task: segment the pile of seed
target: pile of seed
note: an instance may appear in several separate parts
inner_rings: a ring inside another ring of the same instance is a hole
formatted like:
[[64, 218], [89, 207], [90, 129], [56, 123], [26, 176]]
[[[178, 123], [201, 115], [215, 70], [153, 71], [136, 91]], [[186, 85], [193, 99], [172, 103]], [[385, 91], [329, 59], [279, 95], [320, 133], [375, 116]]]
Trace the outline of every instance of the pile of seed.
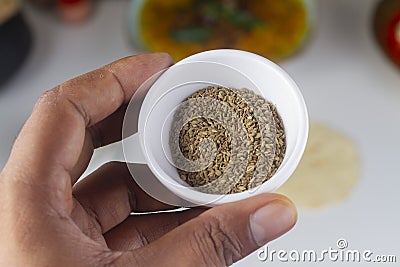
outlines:
[[[191, 161], [198, 160], [201, 153], [208, 153], [199, 150], [199, 143], [206, 138], [211, 139], [216, 146], [217, 153], [212, 162], [199, 171], [187, 171], [177, 168], [180, 178], [188, 184], [202, 192], [218, 194], [228, 194], [242, 192], [255, 187], [266, 181], [275, 174], [282, 162], [285, 155], [286, 145], [286, 138], [282, 120], [274, 105], [252, 91], [248, 89], [235, 89], [216, 86], [211, 86], [196, 92], [184, 101], [198, 98], [218, 100], [228, 108], [235, 112], [247, 133], [247, 142], [248, 152], [247, 163], [244, 173], [239, 178], [232, 174], [227, 175], [222, 179], [224, 171], [232, 157], [232, 149], [239, 144], [232, 144], [232, 139], [225, 127], [214, 119], [203, 117], [190, 118], [191, 111], [205, 108], [218, 115], [222, 111], [212, 105], [200, 105], [192, 104], [179, 106], [174, 115], [171, 131], [179, 131], [179, 147], [173, 147], [174, 140], [170, 139], [171, 154], [173, 162], [178, 160], [178, 153], [182, 153], [186, 159]], [[269, 160], [265, 164], [259, 164], [261, 156]], [[263, 127], [269, 131], [261, 131], [261, 127]], [[236, 159], [242, 160], [243, 156]]]

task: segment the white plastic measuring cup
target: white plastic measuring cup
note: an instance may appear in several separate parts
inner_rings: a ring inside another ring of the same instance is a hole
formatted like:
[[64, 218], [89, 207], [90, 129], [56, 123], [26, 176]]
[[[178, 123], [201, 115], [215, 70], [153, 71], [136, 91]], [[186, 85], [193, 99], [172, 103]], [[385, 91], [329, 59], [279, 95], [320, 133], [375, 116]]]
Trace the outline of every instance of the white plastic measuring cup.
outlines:
[[[206, 205], [211, 206], [239, 200], [264, 192], [272, 192], [280, 186], [291, 176], [298, 164], [305, 149], [308, 133], [308, 116], [306, 106], [300, 91], [292, 79], [279, 67], [267, 59], [251, 53], [235, 50], [213, 50], [194, 55], [179, 62], [159, 75], [148, 91], [144, 89], [137, 92], [129, 105], [125, 116], [122, 143], [110, 145], [107, 149], [114, 150], [114, 160], [118, 160], [133, 163], [147, 164], [154, 176], [135, 180], [148, 194], [163, 202], [164, 195], [170, 191], [179, 199], [185, 200], [186, 205]], [[232, 88], [249, 88], [275, 105], [284, 123], [286, 138], [286, 153], [283, 161], [277, 172], [267, 181], [253, 189], [239, 193], [222, 195], [203, 193], [190, 186], [181, 180], [175, 167], [170, 161], [169, 136], [174, 109], [184, 100], [193, 93], [210, 85], [219, 85]], [[118, 148], [121, 152], [121, 144], [123, 148], [123, 153], [115, 153]], [[160, 182], [167, 190], [160, 190]]]

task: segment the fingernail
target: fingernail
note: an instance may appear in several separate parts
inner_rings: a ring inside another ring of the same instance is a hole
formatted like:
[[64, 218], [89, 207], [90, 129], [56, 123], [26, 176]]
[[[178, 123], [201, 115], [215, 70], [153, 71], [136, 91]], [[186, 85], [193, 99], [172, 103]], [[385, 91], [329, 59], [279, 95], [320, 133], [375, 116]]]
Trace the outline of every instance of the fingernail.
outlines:
[[292, 228], [295, 223], [297, 219], [297, 213], [295, 209], [287, 202], [280, 200], [275, 200], [270, 202], [265, 206], [259, 209], [251, 215], [250, 220], [250, 227], [254, 238], [257, 244], [261, 246], [283, 234]]

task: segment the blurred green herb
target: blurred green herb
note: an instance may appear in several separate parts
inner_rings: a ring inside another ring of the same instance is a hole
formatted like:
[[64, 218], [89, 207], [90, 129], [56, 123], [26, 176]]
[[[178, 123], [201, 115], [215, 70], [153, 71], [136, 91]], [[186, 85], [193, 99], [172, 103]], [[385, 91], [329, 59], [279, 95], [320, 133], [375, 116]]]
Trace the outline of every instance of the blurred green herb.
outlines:
[[253, 29], [255, 27], [263, 25], [263, 21], [246, 11], [244, 11], [238, 10], [240, 11], [236, 11], [229, 16], [228, 19], [231, 23], [238, 27], [248, 31], [249, 30]]
[[212, 25], [221, 20], [225, 20], [235, 26], [246, 31], [248, 31], [256, 27], [264, 24], [264, 22], [246, 10], [239, 8], [235, 1], [209, 0], [197, 0], [192, 10], [194, 17], [201, 18], [200, 23], [199, 21], [200, 26], [189, 26], [176, 29], [171, 32], [171, 36], [174, 40], [182, 42], [205, 42], [211, 37]]
[[211, 32], [207, 29], [202, 27], [193, 26], [191, 27], [187, 27], [179, 29], [173, 30], [171, 33], [171, 37], [175, 40], [181, 42], [197, 42], [195, 43], [203, 42], [207, 41], [210, 37], [211, 36]]
[[235, 26], [244, 30], [248, 31], [254, 28], [263, 24], [262, 20], [253, 15], [249, 12], [240, 8], [236, 5], [232, 4], [223, 3], [220, 1], [218, 1], [220, 8], [221, 12], [220, 19], [225, 19]]
[[222, 10], [222, 6], [220, 2], [221, 1], [209, 1], [205, 0], [207, 1], [200, 1], [196, 8], [196, 10], [199, 10], [201, 14], [205, 21], [214, 22], [218, 20], [221, 16]]

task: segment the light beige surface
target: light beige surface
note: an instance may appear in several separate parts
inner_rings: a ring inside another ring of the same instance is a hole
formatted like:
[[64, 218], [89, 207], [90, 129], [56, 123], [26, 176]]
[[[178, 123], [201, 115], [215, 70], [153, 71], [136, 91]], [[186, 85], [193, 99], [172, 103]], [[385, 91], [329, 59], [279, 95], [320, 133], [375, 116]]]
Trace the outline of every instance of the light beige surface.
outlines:
[[360, 162], [356, 147], [352, 141], [344, 135], [325, 125], [315, 122], [310, 125], [310, 133], [308, 143], [302, 159], [297, 169], [293, 175], [277, 192], [287, 195], [300, 207], [313, 208], [320, 208], [346, 199], [351, 193], [353, 189], [357, 184], [360, 174]]

